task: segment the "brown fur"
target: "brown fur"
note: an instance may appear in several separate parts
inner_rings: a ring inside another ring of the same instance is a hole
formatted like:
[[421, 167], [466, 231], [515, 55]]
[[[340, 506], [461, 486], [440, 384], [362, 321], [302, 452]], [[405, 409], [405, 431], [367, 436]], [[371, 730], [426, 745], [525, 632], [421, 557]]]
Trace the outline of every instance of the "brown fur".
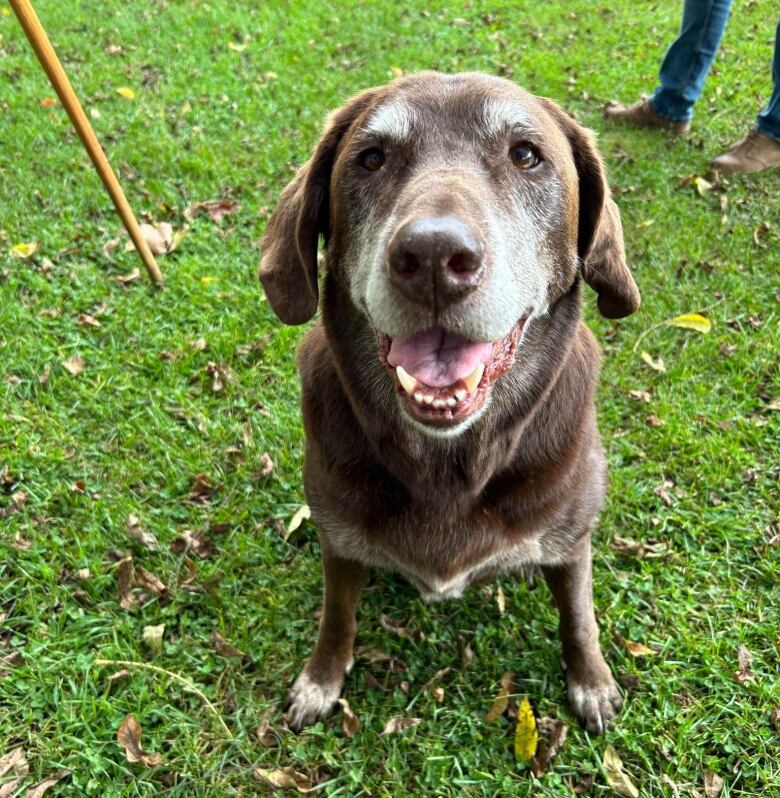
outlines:
[[[305, 336], [299, 354], [306, 447], [304, 478], [307, 497], [321, 534], [326, 586], [325, 611], [316, 650], [290, 694], [291, 722], [299, 728], [331, 709], [351, 662], [356, 606], [369, 566], [387, 567], [402, 572], [427, 595], [458, 593], [462, 573], [467, 582], [517, 567], [523, 558], [542, 567], [561, 615], [561, 635], [572, 707], [591, 731], [601, 732], [622, 702], [599, 648], [590, 584], [590, 534], [604, 497], [606, 469], [593, 406], [599, 359], [597, 343], [579, 319], [581, 277], [598, 291], [601, 313], [614, 318], [635, 311], [640, 297], [625, 264], [619, 212], [610, 197], [592, 137], [549, 101], [536, 99], [503, 82], [467, 74], [447, 113], [457, 120], [489, 93], [521, 103], [544, 132], [550, 163], [556, 167], [562, 207], [546, 209], [558, 219], [549, 236], [549, 313], [537, 316], [525, 331], [513, 367], [493, 384], [491, 406], [470, 428], [448, 440], [432, 440], [402, 418], [391, 379], [380, 361], [376, 334], [364, 309], [354, 302], [356, 237], [363, 205], [350, 171], [351, 147], [372, 109], [400, 94], [418, 102], [424, 127], [429, 75], [365, 92], [333, 115], [312, 159], [286, 189], [265, 233], [261, 280], [280, 319], [297, 324], [312, 316], [317, 304], [316, 245], [319, 234], [328, 242], [321, 318]], [[462, 177], [464, 189], [488, 203], [503, 190], [501, 172], [488, 184]], [[387, 216], [404, 182], [374, 196], [372, 208]], [[447, 146], [446, 157], [471, 157], [466, 133]], [[430, 308], [408, 310], [424, 330]], [[416, 134], [434, 142], [439, 132], [433, 122]], [[469, 304], [464, 302], [452, 319], [468, 318]]]

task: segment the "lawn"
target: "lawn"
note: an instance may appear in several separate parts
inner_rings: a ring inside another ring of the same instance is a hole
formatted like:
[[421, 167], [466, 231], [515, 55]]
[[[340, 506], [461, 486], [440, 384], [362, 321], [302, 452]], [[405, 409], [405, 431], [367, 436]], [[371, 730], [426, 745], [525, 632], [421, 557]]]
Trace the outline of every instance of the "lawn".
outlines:
[[[66, 768], [70, 773], [47, 796], [241, 796], [270, 793], [253, 771], [293, 766], [329, 796], [564, 796], [593, 775], [592, 796], [611, 795], [601, 761], [610, 743], [643, 796], [716, 796], [758, 796], [780, 796], [779, 674], [780, 460], [780, 172], [714, 181], [706, 162], [746, 131], [770, 90], [771, 43], [778, 8], [769, 0], [738, 3], [690, 133], [678, 139], [608, 125], [599, 112], [608, 99], [630, 100], [651, 89], [659, 59], [677, 27], [678, 4], [474, 1], [461, 6], [433, 2], [144, 2], [62, 3], [40, 0], [38, 10], [139, 217], [185, 231], [177, 250], [160, 260], [168, 285], [157, 293], [145, 278], [120, 282], [138, 266], [136, 254], [111, 245], [121, 227], [100, 184], [7, 6], [0, 5], [0, 755], [23, 746], [30, 769], [16, 792]], [[339, 715], [296, 736], [283, 728], [280, 703], [315, 639], [321, 587], [316, 530], [306, 522], [288, 536], [287, 524], [302, 503], [302, 438], [293, 355], [302, 330], [280, 327], [263, 297], [255, 277], [260, 236], [280, 191], [315, 143], [324, 114], [361, 88], [422, 68], [500, 73], [559, 101], [597, 132], [626, 229], [628, 255], [644, 298], [641, 312], [618, 323], [602, 320], [588, 292], [585, 313], [605, 351], [598, 412], [611, 469], [611, 491], [594, 542], [595, 593], [606, 656], [626, 687], [627, 707], [605, 739], [587, 736], [567, 711], [553, 608], [546, 588], [507, 578], [469, 591], [462, 601], [429, 606], [392, 575], [376, 574], [361, 604], [359, 645], [394, 656], [394, 664], [359, 659], [344, 692], [362, 727], [349, 738]], [[513, 756], [511, 720], [484, 721], [506, 670], [536, 713], [565, 721], [569, 737], [545, 774], [536, 779]], [[129, 763], [116, 738], [120, 723], [132, 713], [143, 727], [143, 748], [161, 755], [161, 765]], [[641, 334], [668, 318], [700, 311], [713, 323], [709, 334], [660, 325], [634, 346]], [[229, 212], [220, 219], [184, 213], [196, 203], [219, 198]], [[421, 720], [402, 734], [381, 736], [386, 721], [397, 715]], [[40, 249], [27, 260], [10, 256], [12, 246], [36, 241]], [[144, 629], [162, 625], [162, 641], [144, 640]], [[99, 665], [96, 660], [132, 661], [158, 667]], [[119, 591], [136, 566], [140, 587]], [[740, 645], [753, 656], [740, 679]], [[633, 657], [626, 640], [653, 650]], [[246, 656], [230, 656], [215, 632]], [[276, 736], [256, 733], [264, 717]]]

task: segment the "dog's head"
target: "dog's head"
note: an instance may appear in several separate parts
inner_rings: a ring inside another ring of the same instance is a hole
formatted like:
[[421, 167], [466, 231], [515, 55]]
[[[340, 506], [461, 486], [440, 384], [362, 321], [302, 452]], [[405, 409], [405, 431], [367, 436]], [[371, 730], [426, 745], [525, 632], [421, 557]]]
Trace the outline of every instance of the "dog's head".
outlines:
[[380, 357], [394, 381], [404, 415], [423, 428], [453, 433], [463, 429], [485, 409], [492, 385], [512, 364], [526, 324], [549, 310], [580, 276], [597, 291], [601, 314], [614, 319], [636, 311], [640, 296], [625, 261], [619, 212], [611, 198], [592, 135], [547, 99], [535, 97], [506, 80], [476, 74], [444, 75], [430, 72], [417, 74], [360, 94], [330, 116], [314, 154], [286, 188], [264, 234], [260, 279], [274, 311], [286, 324], [304, 323], [315, 314], [318, 301], [317, 251], [320, 235], [326, 244], [328, 268], [378, 336]]

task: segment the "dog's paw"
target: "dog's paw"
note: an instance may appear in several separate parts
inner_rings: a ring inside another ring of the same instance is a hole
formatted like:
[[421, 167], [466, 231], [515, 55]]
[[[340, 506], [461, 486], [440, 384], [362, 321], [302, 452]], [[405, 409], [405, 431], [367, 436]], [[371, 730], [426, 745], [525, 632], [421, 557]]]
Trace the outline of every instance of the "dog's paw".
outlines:
[[329, 684], [322, 684], [316, 681], [304, 670], [298, 677], [292, 687], [287, 699], [286, 712], [290, 727], [297, 732], [329, 714], [335, 705], [341, 693], [341, 683]]
[[568, 696], [570, 706], [588, 732], [598, 735], [604, 734], [609, 723], [621, 710], [624, 700], [610, 675], [607, 681], [600, 680], [591, 682], [569, 679]]

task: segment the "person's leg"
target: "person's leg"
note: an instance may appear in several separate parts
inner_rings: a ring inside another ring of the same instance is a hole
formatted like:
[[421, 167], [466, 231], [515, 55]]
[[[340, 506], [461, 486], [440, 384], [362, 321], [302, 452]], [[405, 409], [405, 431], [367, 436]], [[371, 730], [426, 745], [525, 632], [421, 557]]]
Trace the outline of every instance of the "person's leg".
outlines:
[[779, 19], [776, 34], [772, 73], [774, 85], [772, 94], [766, 108], [758, 115], [757, 124], [757, 129], [765, 135], [780, 141], [780, 21]]
[[732, 0], [685, 0], [682, 21], [679, 35], [666, 54], [659, 73], [660, 85], [649, 99], [650, 106], [661, 116], [676, 122], [689, 122], [692, 116], [694, 103], [700, 96], [706, 76], [714, 59], [727, 22]]

